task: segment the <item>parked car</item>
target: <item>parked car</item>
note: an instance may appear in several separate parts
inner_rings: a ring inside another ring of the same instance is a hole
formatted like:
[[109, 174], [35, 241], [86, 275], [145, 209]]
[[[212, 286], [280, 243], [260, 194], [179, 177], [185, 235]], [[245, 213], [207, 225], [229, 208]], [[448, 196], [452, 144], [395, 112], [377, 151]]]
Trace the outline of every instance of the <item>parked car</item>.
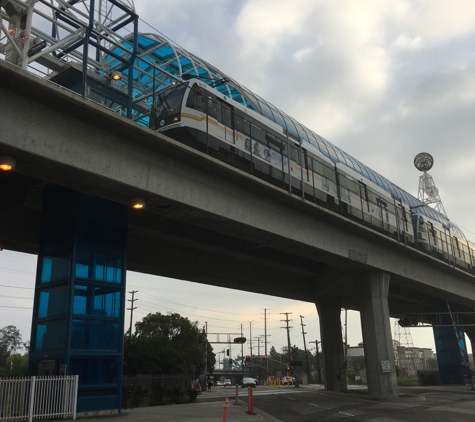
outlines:
[[282, 385], [291, 385], [295, 384], [295, 378], [288, 376], [284, 376], [282, 379]]
[[222, 386], [224, 385], [220, 382], [222, 381], [216, 381], [215, 385], [218, 386]]
[[256, 383], [253, 378], [243, 378], [241, 382], [241, 388], [250, 387], [254, 388], [256, 387]]
[[224, 382], [224, 387], [229, 386], [233, 385], [231, 384], [231, 380], [229, 379], [225, 379]]

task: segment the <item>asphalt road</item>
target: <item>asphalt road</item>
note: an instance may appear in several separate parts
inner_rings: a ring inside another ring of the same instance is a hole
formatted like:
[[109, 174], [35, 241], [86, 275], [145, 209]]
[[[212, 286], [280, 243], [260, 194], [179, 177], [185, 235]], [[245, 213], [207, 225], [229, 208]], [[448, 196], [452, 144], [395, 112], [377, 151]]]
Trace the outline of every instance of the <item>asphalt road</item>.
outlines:
[[[333, 421], [344, 422], [348, 421], [359, 422], [475, 422], [475, 392], [468, 387], [458, 386], [457, 387], [411, 388], [400, 388], [401, 399], [397, 400], [376, 400], [367, 397], [364, 391], [354, 391], [344, 394], [331, 393], [318, 389], [307, 388], [295, 389], [282, 389], [273, 392], [264, 387], [258, 387], [254, 399], [254, 406], [259, 410], [263, 411], [274, 418], [264, 418], [270, 422], [326, 422]], [[243, 396], [242, 400], [247, 402], [247, 397]]]

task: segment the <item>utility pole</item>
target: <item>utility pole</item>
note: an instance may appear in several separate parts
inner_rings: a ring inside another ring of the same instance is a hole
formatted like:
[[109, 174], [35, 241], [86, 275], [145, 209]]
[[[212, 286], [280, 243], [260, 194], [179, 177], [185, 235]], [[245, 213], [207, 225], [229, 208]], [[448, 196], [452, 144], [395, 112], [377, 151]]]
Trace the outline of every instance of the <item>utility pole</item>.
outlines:
[[303, 318], [304, 318], [301, 314], [300, 316], [301, 320], [302, 332], [303, 337], [304, 349], [306, 361], [308, 378], [308, 381], [310, 381], [310, 372], [308, 358], [306, 346], [305, 334], [304, 329]]
[[266, 369], [265, 380], [267, 380], [269, 373], [268, 367], [269, 363], [267, 357], [268, 357], [267, 354], [267, 312], [266, 314], [267, 309], [265, 307], [264, 310], [265, 328], [264, 340], [265, 338], [265, 347], [266, 365]]
[[133, 306], [135, 301], [137, 300], [139, 300], [134, 298], [135, 293], [138, 293], [138, 291], [132, 291], [128, 293], [131, 293], [132, 295], [132, 299], [127, 301], [131, 302], [131, 308], [126, 308], [131, 311], [130, 316], [129, 337], [130, 336], [131, 338], [132, 332], [132, 328], [133, 314], [133, 310], [137, 308]]
[[[249, 339], [250, 343], [250, 358], [251, 364], [253, 363], [252, 348], [252, 321], [249, 321], [250, 325], [249, 329], [250, 331], [250, 335]], [[253, 364], [251, 367], [251, 377], [253, 374]]]
[[258, 336], [254, 337], [254, 340], [257, 340], [258, 344], [258, 355], [261, 356], [260, 349], [260, 339], [262, 338], [262, 334], [261, 336]]
[[203, 379], [205, 380], [204, 383], [206, 383], [207, 365], [207, 337], [206, 328], [208, 327], [203, 326], [202, 331], [202, 360], [203, 368], [202, 375], [204, 375]]
[[251, 362], [252, 360], [252, 321], [249, 321], [250, 326], [249, 329], [250, 330], [249, 339], [250, 350]]
[[286, 315], [286, 319], [284, 320], [280, 320], [286, 322], [286, 327], [280, 327], [282, 328], [286, 328], [287, 332], [288, 353], [288, 363], [290, 366], [291, 358], [291, 354], [290, 335], [290, 331], [289, 331], [291, 327], [289, 325], [289, 319], [288, 317], [290, 313], [286, 312], [287, 313], [280, 313]]
[[[242, 372], [242, 376], [244, 376], [244, 363], [243, 348], [243, 344], [241, 341], [241, 364]], [[243, 336], [243, 328], [241, 323], [241, 339]]]
[[313, 342], [314, 341], [308, 342], [310, 343], [315, 343], [316, 345], [316, 352], [317, 366], [318, 378], [317, 382], [320, 383], [321, 383], [321, 372], [320, 368], [319, 349], [319, 343], [322, 343], [317, 340]]

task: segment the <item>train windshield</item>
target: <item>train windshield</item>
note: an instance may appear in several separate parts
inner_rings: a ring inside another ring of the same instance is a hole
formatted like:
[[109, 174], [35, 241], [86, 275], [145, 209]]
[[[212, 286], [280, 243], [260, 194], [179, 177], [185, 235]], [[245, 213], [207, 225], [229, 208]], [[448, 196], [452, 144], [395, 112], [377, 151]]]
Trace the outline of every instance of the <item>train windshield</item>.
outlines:
[[156, 129], [180, 120], [180, 112], [184, 94], [188, 83], [177, 85], [164, 91], [157, 95], [154, 105], [154, 107], [150, 121], [150, 128]]

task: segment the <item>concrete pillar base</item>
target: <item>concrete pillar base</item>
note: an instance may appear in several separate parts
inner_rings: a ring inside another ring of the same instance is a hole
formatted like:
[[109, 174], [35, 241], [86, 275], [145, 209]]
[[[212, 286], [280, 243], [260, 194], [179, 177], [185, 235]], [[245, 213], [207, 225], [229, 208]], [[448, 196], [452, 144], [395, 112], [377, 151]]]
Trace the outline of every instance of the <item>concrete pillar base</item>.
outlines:
[[362, 275], [356, 283], [360, 294], [360, 312], [368, 385], [368, 392], [371, 397], [380, 398], [398, 398], [398, 390], [389, 314], [388, 297], [390, 274], [373, 272]]
[[321, 340], [324, 364], [324, 370], [325, 388], [330, 391], [341, 392], [347, 390], [346, 377], [346, 364], [344, 360], [343, 345], [341, 330], [341, 306], [342, 300], [340, 296], [321, 296], [316, 298], [316, 305], [320, 320]]

